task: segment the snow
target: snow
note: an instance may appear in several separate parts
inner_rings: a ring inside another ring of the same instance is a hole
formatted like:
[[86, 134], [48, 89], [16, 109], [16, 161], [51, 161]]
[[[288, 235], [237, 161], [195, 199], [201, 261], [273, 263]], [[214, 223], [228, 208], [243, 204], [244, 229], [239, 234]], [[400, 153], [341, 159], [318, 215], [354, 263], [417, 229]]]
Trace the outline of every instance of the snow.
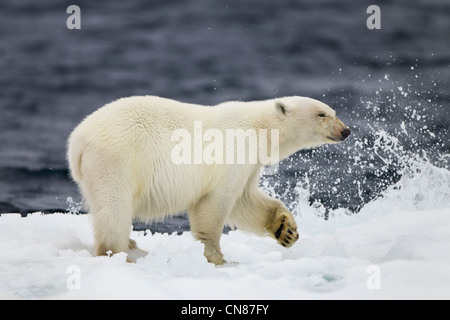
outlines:
[[137, 259], [137, 263], [127, 263], [125, 253], [107, 257], [93, 257], [94, 244], [89, 215], [61, 214], [43, 215], [38, 212], [23, 218], [16, 214], [3, 214], [0, 218], [0, 299], [7, 299], [406, 299], [450, 299], [450, 171], [423, 163], [420, 170], [414, 169], [409, 176], [405, 171], [400, 182], [385, 191], [384, 196], [366, 205], [358, 214], [348, 215], [342, 210], [332, 211], [328, 221], [318, 215], [320, 208], [308, 206], [305, 198], [295, 212], [301, 239], [291, 248], [287, 249], [278, 245], [272, 239], [258, 237], [235, 230], [222, 237], [222, 248], [225, 258], [232, 263], [217, 267], [205, 261], [202, 244], [194, 240], [189, 231], [181, 235], [156, 233], [132, 232], [131, 236], [148, 255]]

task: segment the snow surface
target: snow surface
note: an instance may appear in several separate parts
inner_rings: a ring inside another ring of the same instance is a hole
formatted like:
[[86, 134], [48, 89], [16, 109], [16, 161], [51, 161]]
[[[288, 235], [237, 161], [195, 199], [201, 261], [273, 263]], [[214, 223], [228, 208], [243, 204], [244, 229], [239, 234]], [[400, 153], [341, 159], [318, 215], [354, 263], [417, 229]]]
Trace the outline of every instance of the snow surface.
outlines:
[[[307, 206], [305, 198], [295, 212], [301, 239], [291, 248], [287, 249], [278, 245], [272, 239], [253, 236], [237, 230], [222, 236], [222, 249], [226, 260], [237, 262], [218, 267], [208, 263], [204, 257], [202, 244], [194, 240], [189, 231], [181, 235], [133, 232], [131, 236], [148, 255], [138, 259], [136, 263], [125, 263], [125, 253], [110, 257], [93, 257], [94, 244], [89, 216], [66, 214], [43, 215], [36, 213], [23, 218], [15, 214], [3, 214], [0, 218], [0, 298], [7, 299], [316, 299], [450, 299], [450, 170], [425, 165], [410, 176], [405, 174], [400, 182], [386, 191], [384, 196], [366, 205], [358, 214], [348, 215], [341, 210], [333, 211], [327, 221], [318, 214], [320, 208]], [[299, 190], [299, 197], [304, 196], [305, 190]]]

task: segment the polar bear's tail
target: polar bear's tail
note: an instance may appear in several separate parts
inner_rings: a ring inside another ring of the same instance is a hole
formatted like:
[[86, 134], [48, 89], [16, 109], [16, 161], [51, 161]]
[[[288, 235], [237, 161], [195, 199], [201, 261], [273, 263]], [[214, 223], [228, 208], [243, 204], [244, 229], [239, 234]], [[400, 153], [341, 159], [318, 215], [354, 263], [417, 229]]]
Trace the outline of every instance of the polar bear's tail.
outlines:
[[81, 168], [81, 164], [83, 152], [85, 146], [81, 143], [80, 139], [75, 138], [73, 133], [69, 136], [68, 142], [67, 159], [69, 164], [70, 174], [73, 180], [80, 183], [82, 177]]

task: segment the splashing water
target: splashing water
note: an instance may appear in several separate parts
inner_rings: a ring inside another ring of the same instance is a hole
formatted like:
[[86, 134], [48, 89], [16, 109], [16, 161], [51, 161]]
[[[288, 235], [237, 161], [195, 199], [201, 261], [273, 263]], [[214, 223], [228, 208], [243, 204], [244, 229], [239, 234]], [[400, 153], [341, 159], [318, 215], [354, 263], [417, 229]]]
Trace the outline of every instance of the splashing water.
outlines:
[[[372, 82], [379, 83], [379, 87], [368, 91], [367, 96], [354, 99], [357, 104], [354, 108], [348, 107], [351, 103], [341, 97], [336, 97], [331, 105], [335, 107], [352, 130], [352, 134], [346, 142], [336, 145], [324, 146], [318, 149], [302, 151], [281, 163], [282, 173], [274, 176], [265, 176], [262, 180], [262, 187], [270, 195], [282, 200], [292, 212], [300, 216], [307, 213], [322, 217], [326, 219], [343, 214], [384, 212], [397, 208], [405, 210], [423, 210], [444, 209], [450, 207], [450, 190], [448, 112], [448, 102], [429, 87], [437, 87], [434, 80], [425, 80], [417, 65], [412, 70], [419, 72], [405, 79], [395, 80], [395, 75], [386, 74], [377, 81], [372, 78]], [[353, 119], [345, 120], [345, 114], [349, 114]]]
[[77, 215], [81, 213], [82, 207], [82, 202], [78, 202], [74, 201], [72, 197], [67, 197], [66, 202], [68, 206], [66, 210], [71, 214], [75, 214]]

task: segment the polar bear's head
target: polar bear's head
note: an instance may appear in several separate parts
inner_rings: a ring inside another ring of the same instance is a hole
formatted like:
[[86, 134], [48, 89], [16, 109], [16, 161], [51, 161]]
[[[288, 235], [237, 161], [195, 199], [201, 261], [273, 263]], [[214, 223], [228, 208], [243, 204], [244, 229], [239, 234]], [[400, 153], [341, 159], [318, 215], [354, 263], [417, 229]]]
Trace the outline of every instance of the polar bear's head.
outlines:
[[294, 152], [301, 149], [315, 147], [329, 143], [337, 143], [346, 139], [350, 134], [349, 128], [341, 121], [337, 118], [334, 110], [327, 105], [317, 100], [304, 97], [286, 97], [275, 100], [275, 106], [280, 122], [280, 138], [289, 144], [289, 149], [294, 148]]

